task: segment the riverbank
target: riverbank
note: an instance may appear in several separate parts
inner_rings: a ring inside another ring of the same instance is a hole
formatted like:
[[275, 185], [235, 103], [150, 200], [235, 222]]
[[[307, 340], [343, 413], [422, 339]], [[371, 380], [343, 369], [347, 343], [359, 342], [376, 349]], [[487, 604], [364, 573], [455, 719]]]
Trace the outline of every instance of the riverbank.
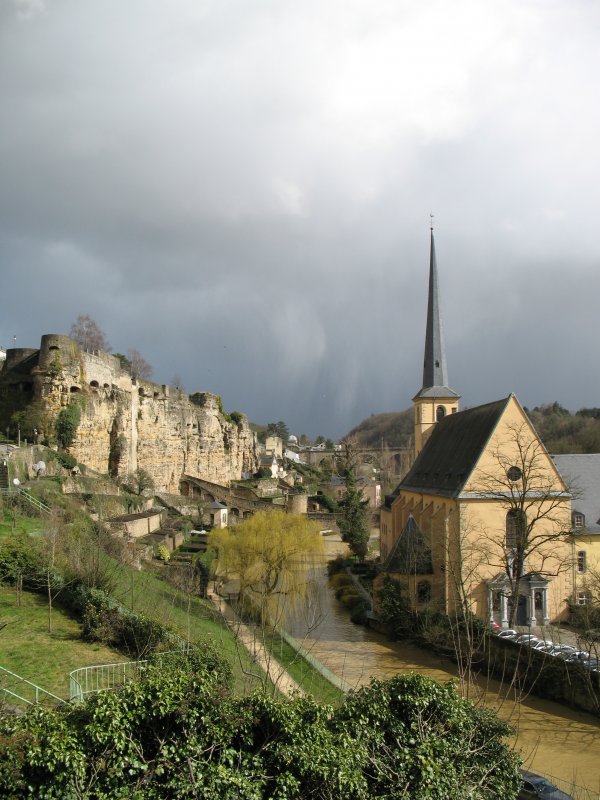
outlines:
[[[474, 701], [492, 709], [515, 728], [514, 747], [520, 754], [527, 768], [557, 779], [567, 792], [571, 786], [587, 787], [588, 793], [580, 795], [587, 800], [600, 798], [600, 726], [594, 717], [584, 712], [575, 711], [548, 700], [527, 696], [518, 696], [513, 686], [505, 686], [493, 679], [481, 679], [464, 687], [464, 694]], [[440, 682], [460, 681], [456, 665], [432, 652], [423, 650], [406, 642], [392, 642], [380, 634], [351, 622], [346, 611], [336, 600], [328, 586], [325, 572], [320, 578], [319, 595], [313, 602], [319, 605], [321, 622], [307, 634], [299, 619], [289, 631], [302, 641], [307, 651], [327, 668], [354, 688], [367, 684], [373, 678], [388, 679], [402, 672], [413, 672], [429, 676]]]
[[214, 593], [208, 596], [238, 643], [253, 663], [260, 667], [274, 691], [288, 697], [295, 695], [309, 695], [319, 702], [326, 703], [336, 706], [340, 704], [346, 691], [350, 688], [341, 680], [313, 658], [300, 642], [282, 631], [264, 631], [242, 621], [233, 608], [223, 597]]

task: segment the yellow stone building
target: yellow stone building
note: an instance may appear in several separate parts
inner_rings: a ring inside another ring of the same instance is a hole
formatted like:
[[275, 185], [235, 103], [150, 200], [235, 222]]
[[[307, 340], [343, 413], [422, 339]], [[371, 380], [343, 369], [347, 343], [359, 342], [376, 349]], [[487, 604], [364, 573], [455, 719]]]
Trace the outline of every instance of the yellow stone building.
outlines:
[[578, 605], [600, 604], [600, 452], [590, 454], [569, 454], [553, 456], [554, 462], [572, 490], [572, 551], [574, 603]]
[[565, 618], [573, 592], [573, 557], [569, 533], [571, 526], [571, 507], [569, 491], [515, 395], [460, 412], [458, 394], [449, 388], [440, 312], [435, 248], [432, 231], [427, 325], [422, 388], [413, 399], [415, 411], [415, 460], [412, 467], [381, 509], [381, 556], [384, 573], [398, 579], [415, 609], [433, 608], [450, 614], [461, 607], [504, 627], [513, 624], [537, 626]]

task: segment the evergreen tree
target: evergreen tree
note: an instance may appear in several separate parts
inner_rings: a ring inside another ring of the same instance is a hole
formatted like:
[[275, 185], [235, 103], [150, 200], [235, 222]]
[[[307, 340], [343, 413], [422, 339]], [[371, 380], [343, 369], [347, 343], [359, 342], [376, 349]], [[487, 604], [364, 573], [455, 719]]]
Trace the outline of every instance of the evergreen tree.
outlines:
[[363, 561], [368, 551], [369, 532], [367, 500], [363, 499], [362, 489], [358, 484], [355, 472], [352, 467], [348, 467], [345, 471], [344, 477], [346, 492], [339, 504], [341, 511], [338, 522], [342, 535], [342, 539], [348, 544], [353, 554]]

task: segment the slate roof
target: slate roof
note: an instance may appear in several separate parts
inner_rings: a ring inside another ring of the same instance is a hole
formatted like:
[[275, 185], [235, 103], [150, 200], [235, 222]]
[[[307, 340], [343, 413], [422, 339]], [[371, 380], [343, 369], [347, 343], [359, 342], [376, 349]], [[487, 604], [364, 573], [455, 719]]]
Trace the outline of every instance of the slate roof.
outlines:
[[507, 398], [448, 415], [436, 424], [411, 469], [398, 486], [393, 495], [397, 496], [401, 490], [423, 491], [428, 493], [449, 496], [457, 496], [463, 488], [494, 431], [512, 395]]
[[568, 454], [552, 456], [558, 470], [568, 486], [572, 488], [573, 493], [572, 508], [573, 513], [582, 513], [585, 517], [585, 528], [576, 530], [589, 533], [600, 534], [600, 454]]
[[384, 566], [386, 572], [405, 574], [433, 574], [432, 554], [418, 525], [412, 514], [410, 514]]
[[432, 386], [430, 387], [422, 388], [413, 399], [422, 398], [458, 398], [461, 396], [452, 389], [446, 386]]

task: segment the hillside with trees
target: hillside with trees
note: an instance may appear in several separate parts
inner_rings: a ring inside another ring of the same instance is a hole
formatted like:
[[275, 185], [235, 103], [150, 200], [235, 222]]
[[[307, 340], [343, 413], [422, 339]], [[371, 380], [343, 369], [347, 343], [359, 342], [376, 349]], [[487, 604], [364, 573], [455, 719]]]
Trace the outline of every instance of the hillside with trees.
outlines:
[[[535, 427], [547, 450], [552, 454], [569, 453], [600, 453], [600, 408], [583, 408], [573, 413], [557, 402], [524, 409]], [[362, 447], [379, 448], [384, 444], [390, 447], [410, 447], [412, 443], [413, 421], [413, 410], [410, 408], [400, 412], [373, 414], [350, 431], [344, 438], [356, 440]]]
[[370, 448], [379, 448], [383, 444], [389, 447], [410, 447], [412, 443], [414, 421], [414, 413], [412, 408], [399, 412], [392, 412], [373, 414], [350, 431], [343, 439], [356, 441], [360, 446]]

